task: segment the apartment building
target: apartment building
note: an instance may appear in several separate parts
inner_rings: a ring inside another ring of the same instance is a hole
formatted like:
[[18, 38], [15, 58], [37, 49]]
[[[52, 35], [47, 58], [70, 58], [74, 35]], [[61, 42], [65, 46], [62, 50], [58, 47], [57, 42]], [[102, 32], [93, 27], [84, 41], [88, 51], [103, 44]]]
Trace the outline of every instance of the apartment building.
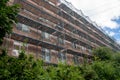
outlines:
[[6, 36], [5, 40], [4, 41], [3, 46], [7, 47], [10, 54], [9, 55], [15, 56], [19, 56], [19, 52], [23, 47], [26, 51], [26, 54], [32, 54], [37, 58], [43, 59], [46, 63], [56, 64], [60, 62], [65, 62], [68, 64], [77, 64], [75, 65], [81, 64], [86, 60], [88, 61], [86, 62], [91, 62], [92, 53], [92, 49], [102, 46], [105, 46], [118, 51], [120, 50], [120, 46], [112, 39], [108, 36], [106, 35], [98, 28], [85, 17], [81, 11], [76, 9], [69, 3], [64, 0], [10, 0], [9, 4], [20, 4], [21, 8], [19, 13], [17, 17], [18, 19], [18, 23], [13, 25], [13, 33], [10, 35]]

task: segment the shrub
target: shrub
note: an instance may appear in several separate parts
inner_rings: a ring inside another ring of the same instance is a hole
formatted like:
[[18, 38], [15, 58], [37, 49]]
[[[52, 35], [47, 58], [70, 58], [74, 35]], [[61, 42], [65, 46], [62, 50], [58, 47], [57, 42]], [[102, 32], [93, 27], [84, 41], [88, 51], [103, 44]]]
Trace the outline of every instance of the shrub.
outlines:
[[112, 56], [111, 56], [114, 52], [110, 49], [106, 47], [101, 47], [99, 48], [98, 48], [94, 50], [93, 51], [93, 55], [98, 58], [98, 59], [103, 61], [107, 60], [111, 60]]

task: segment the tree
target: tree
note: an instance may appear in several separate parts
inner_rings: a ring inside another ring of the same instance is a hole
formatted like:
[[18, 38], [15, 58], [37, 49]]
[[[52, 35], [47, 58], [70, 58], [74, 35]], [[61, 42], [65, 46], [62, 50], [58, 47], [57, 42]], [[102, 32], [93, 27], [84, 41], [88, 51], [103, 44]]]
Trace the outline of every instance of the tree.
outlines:
[[98, 77], [98, 79], [96, 80], [112, 80], [110, 79], [114, 80], [118, 80], [117, 76], [118, 76], [116, 73], [116, 69], [113, 64], [115, 63], [108, 61], [110, 62], [106, 61], [95, 61], [92, 65], [93, 70], [97, 73]]
[[114, 59], [110, 60], [97, 60], [90, 64], [86, 63], [85, 64], [87, 65], [82, 64], [78, 66], [62, 64], [59, 64], [55, 66], [53, 65], [44, 65], [43, 61], [39, 60], [40, 59], [35, 59], [33, 56], [29, 55], [25, 55], [25, 51], [23, 50], [20, 51], [20, 55], [17, 57], [8, 56], [6, 51], [4, 50], [3, 50], [1, 55], [0, 53], [0, 80], [112, 80], [120, 80], [120, 65], [120, 55], [119, 53], [114, 56]]
[[106, 47], [102, 47], [95, 49], [93, 52], [95, 56], [95, 61], [91, 64], [93, 65], [91, 65], [93, 70], [97, 73], [98, 77], [98, 79], [96, 80], [111, 80], [109, 79], [116, 80], [120, 80], [120, 71], [119, 73], [120, 69], [120, 54], [112, 51], [112, 50]]
[[98, 48], [94, 50], [93, 49], [93, 53], [96, 59], [97, 56], [98, 59], [103, 61], [107, 60], [111, 60], [112, 56], [112, 55], [114, 52], [110, 49], [106, 47], [100, 47]]
[[7, 4], [9, 0], [0, 0], [0, 45], [1, 45], [3, 41], [3, 37], [4, 38], [6, 34], [10, 34], [12, 31], [12, 24], [16, 22], [17, 22], [17, 18], [16, 18], [19, 11], [19, 6], [16, 4], [11, 6]]
[[16, 57], [12, 57], [7, 55], [6, 51], [3, 51], [1, 55], [0, 53], [0, 80], [42, 80], [38, 77], [40, 77], [42, 72], [44, 72], [44, 69], [42, 68], [43, 66], [41, 61], [36, 61], [31, 55], [27, 56], [26, 56], [24, 51], [21, 51], [19, 56], [18, 58]]

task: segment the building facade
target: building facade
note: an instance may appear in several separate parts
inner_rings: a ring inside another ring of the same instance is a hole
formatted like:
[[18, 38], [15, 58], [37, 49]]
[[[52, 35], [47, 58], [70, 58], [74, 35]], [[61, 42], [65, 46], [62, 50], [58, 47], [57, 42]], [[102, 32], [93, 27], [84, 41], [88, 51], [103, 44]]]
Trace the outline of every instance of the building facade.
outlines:
[[10, 0], [9, 4], [17, 4], [17, 3], [21, 5], [21, 8], [19, 13], [17, 17], [18, 19], [18, 23], [13, 25], [13, 33], [10, 35], [6, 36], [5, 40], [4, 41], [3, 46], [7, 47], [10, 54], [8, 55], [17, 56], [18, 56], [21, 49], [24, 48], [26, 52], [26, 54], [32, 54], [37, 58], [43, 59], [45, 62], [50, 63], [56, 64], [60, 62], [65, 62], [68, 64], [82, 64], [86, 58], [87, 62], [91, 62], [92, 53], [92, 49], [102, 46], [105, 46], [117, 51], [120, 50], [120, 46], [113, 40], [108, 36], [103, 33], [102, 31], [97, 28], [84, 17], [80, 11], [76, 9], [71, 5], [67, 2], [63, 0]]

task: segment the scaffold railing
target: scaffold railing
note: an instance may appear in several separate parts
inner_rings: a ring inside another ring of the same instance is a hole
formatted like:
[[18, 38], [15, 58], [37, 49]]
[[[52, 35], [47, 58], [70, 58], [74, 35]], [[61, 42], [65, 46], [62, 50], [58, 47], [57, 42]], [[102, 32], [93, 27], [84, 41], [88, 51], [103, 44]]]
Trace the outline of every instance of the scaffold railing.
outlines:
[[[95, 21], [94, 23], [88, 16], [84, 15], [84, 13], [82, 12], [83, 11], [76, 8], [69, 2], [65, 0], [59, 0], [61, 1], [59, 2], [64, 4], [69, 8], [74, 11], [81, 16], [87, 21], [93, 25], [95, 27], [101, 31], [105, 36], [107, 38], [113, 41], [113, 43], [114, 41], [116, 45], [117, 43], [116, 41], [115, 38], [112, 37], [107, 34], [101, 27], [102, 26], [98, 26]], [[119, 46], [120, 46], [120, 45], [119, 44]]]

